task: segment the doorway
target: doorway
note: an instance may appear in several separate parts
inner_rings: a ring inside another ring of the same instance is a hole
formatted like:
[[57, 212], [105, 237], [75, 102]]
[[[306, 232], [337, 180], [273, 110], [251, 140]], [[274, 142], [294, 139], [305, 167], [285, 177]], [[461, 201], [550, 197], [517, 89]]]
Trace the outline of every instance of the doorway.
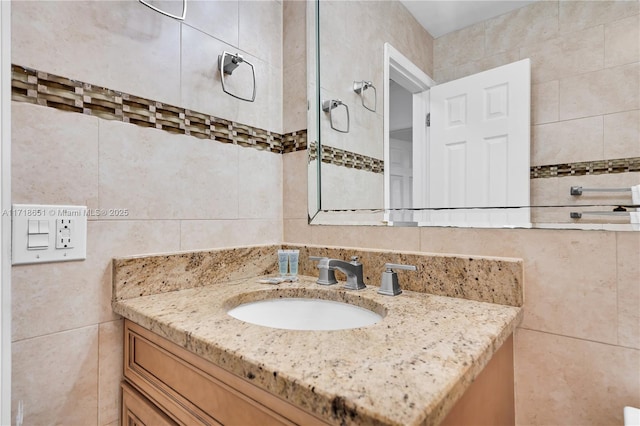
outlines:
[[530, 226], [529, 196], [530, 110], [530, 60], [525, 59], [438, 85], [402, 54], [386, 43], [385, 47], [384, 88], [384, 183], [385, 221], [390, 226], [457, 226], [497, 227]]
[[412, 195], [413, 181], [413, 157], [412, 153], [413, 145], [412, 139], [413, 135], [412, 110], [412, 94], [402, 86], [391, 79], [389, 85], [389, 103], [390, 107], [389, 112], [390, 120], [389, 133], [389, 162], [390, 184], [389, 190], [390, 194], [390, 220], [394, 222], [409, 222], [414, 221], [410, 211], [403, 208], [413, 207]]
[[435, 85], [434, 81], [407, 58], [388, 43], [384, 44], [384, 161], [385, 165], [384, 172], [385, 189], [384, 194], [385, 220], [389, 226], [398, 225], [417, 225], [423, 218], [424, 213], [411, 210], [416, 206], [425, 206], [428, 200], [424, 199], [428, 185], [428, 177], [425, 166], [416, 163], [428, 152], [429, 136], [427, 117], [429, 113], [429, 89]]

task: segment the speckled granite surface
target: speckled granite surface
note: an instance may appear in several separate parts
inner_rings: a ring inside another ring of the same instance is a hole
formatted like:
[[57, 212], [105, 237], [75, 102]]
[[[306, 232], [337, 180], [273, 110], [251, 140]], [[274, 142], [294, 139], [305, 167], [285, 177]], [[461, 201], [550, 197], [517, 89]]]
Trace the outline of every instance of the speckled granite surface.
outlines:
[[[488, 362], [493, 354], [514, 330], [522, 315], [520, 308], [408, 291], [396, 297], [378, 295], [376, 286], [357, 292], [343, 290], [342, 285], [318, 286], [313, 277], [302, 277], [301, 282], [276, 285], [258, 284], [255, 277], [132, 298], [115, 296], [113, 306], [115, 312], [273, 393], [315, 414], [333, 424], [374, 425], [433, 425], [438, 424]], [[226, 315], [226, 309], [242, 302], [270, 297], [319, 295], [323, 298], [346, 301], [387, 313], [379, 323], [358, 329], [335, 331], [297, 331], [273, 329], [246, 323]], [[145, 284], [141, 276], [137, 282]]]
[[[385, 263], [411, 264], [419, 267], [416, 272], [397, 270], [401, 289], [513, 306], [523, 306], [523, 267], [520, 259], [463, 256], [376, 250], [356, 248], [339, 248], [291, 245], [285, 244], [283, 248], [300, 249], [299, 274], [318, 276], [316, 262], [309, 261], [309, 256], [324, 256], [347, 260], [354, 256], [359, 256], [359, 260], [363, 265], [365, 284], [379, 286]], [[273, 273], [277, 270], [276, 251], [282, 246], [271, 245], [160, 255], [113, 259], [113, 294], [118, 300], [176, 290], [191, 288]], [[337, 270], [336, 276], [340, 281], [346, 278]]]
[[[415, 265], [418, 271], [397, 270], [398, 278], [402, 289], [465, 299], [516, 306], [523, 306], [523, 264], [521, 259], [451, 255], [352, 248], [343, 248], [285, 245], [284, 248], [300, 249], [300, 274], [318, 276], [317, 263], [309, 260], [309, 256], [320, 256], [348, 260], [353, 256], [358, 256], [363, 266], [365, 283], [375, 286], [380, 286], [382, 272], [385, 271], [384, 264], [389, 263]], [[336, 277], [339, 281], [347, 279], [337, 270]]]
[[231, 280], [258, 276], [277, 272], [276, 252], [281, 246], [267, 245], [247, 247], [157, 255], [147, 255], [114, 259], [112, 263], [113, 271], [113, 299], [118, 300], [227, 282]]

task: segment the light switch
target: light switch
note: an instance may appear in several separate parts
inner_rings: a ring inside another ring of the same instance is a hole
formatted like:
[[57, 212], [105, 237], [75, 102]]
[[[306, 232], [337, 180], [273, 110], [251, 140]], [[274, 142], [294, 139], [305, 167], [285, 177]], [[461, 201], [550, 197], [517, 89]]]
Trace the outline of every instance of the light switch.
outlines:
[[39, 223], [39, 233], [49, 233], [49, 221], [47, 220], [40, 220]]
[[28, 234], [38, 234], [39, 232], [39, 220], [34, 220], [30, 219], [29, 221], [28, 219]]
[[49, 245], [49, 221], [45, 220], [29, 219], [28, 222], [27, 249], [30, 250], [40, 250], [47, 249]]
[[28, 243], [27, 248], [33, 250], [38, 250], [47, 249], [49, 244], [49, 234], [28, 234]]
[[86, 259], [87, 218], [87, 208], [83, 206], [49, 205], [26, 205], [14, 204], [12, 210], [12, 264], [16, 265], [36, 263], [81, 260]]

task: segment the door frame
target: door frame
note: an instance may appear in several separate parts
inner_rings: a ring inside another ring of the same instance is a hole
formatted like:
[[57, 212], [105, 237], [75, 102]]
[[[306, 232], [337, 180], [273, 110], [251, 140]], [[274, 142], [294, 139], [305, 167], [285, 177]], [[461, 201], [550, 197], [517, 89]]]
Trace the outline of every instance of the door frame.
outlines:
[[11, 1], [0, 1], [0, 137], [0, 207], [2, 212], [0, 227], [1, 258], [0, 267], [0, 424], [6, 425], [12, 424], [11, 419], [11, 215], [7, 213], [11, 211], [11, 66]]
[[[429, 111], [429, 89], [437, 83], [400, 52], [388, 43], [384, 43], [383, 90], [383, 133], [384, 171], [384, 220], [389, 226], [394, 224], [389, 220], [390, 198], [390, 171], [388, 166], [390, 162], [389, 137], [390, 122], [389, 95], [389, 80], [392, 79], [413, 94], [413, 135], [412, 139], [413, 151], [413, 185], [412, 194], [414, 207], [427, 207], [424, 187], [428, 188], [426, 168], [418, 159], [425, 158], [428, 149], [428, 132], [426, 126], [426, 118]], [[422, 140], [425, 143], [417, 143]]]

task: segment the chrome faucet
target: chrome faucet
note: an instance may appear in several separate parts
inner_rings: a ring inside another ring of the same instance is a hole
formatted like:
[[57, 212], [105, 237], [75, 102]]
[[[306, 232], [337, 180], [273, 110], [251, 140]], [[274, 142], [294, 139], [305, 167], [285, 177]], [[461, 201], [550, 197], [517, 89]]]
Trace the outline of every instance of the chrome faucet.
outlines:
[[381, 285], [378, 291], [379, 294], [394, 296], [401, 294], [402, 292], [399, 285], [397, 274], [393, 269], [400, 269], [404, 270], [417, 271], [416, 266], [410, 265], [405, 265], [397, 264], [387, 263], [383, 266], [386, 268], [386, 271], [382, 273]]
[[350, 262], [343, 261], [338, 259], [331, 259], [327, 257], [312, 257], [309, 259], [318, 261], [319, 278], [316, 283], [323, 285], [331, 285], [337, 283], [334, 272], [336, 268], [347, 276], [347, 282], [345, 286], [346, 289], [357, 290], [364, 289], [366, 286], [363, 280], [363, 266], [358, 260], [358, 256], [353, 256]]

